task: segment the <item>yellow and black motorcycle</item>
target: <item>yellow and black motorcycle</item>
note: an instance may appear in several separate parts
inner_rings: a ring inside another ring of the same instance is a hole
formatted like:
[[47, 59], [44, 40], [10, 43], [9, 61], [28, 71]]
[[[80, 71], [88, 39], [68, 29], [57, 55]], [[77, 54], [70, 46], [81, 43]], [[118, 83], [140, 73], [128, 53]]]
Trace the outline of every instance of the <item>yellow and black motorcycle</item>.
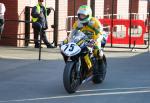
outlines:
[[[90, 80], [91, 80], [96, 84], [101, 83], [104, 81], [106, 73], [107, 63], [105, 55], [102, 56], [101, 59], [97, 59], [97, 58], [93, 56], [93, 48], [91, 45], [95, 42], [92, 42], [88, 40], [86, 35], [82, 32], [78, 30], [76, 30], [71, 34], [72, 36], [68, 43], [64, 44], [62, 44], [60, 48], [66, 64], [64, 70], [63, 76], [63, 80], [64, 86], [66, 90], [68, 93], [72, 93], [76, 92], [76, 91], [80, 85]], [[102, 50], [101, 52], [103, 52]]]

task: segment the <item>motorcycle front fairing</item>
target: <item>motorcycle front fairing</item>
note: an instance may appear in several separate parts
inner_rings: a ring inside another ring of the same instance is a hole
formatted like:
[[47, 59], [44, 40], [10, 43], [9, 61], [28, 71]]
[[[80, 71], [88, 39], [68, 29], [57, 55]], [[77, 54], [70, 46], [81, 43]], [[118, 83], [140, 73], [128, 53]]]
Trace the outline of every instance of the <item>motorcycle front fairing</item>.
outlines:
[[60, 48], [63, 55], [67, 57], [71, 57], [71, 58], [77, 55], [79, 55], [79, 54], [83, 48], [84, 44], [85, 43], [80, 41], [84, 41], [85, 38], [87, 38], [85, 34], [82, 32], [78, 30], [73, 30], [75, 31], [72, 31], [69, 37], [68, 43], [61, 46], [61, 48]]

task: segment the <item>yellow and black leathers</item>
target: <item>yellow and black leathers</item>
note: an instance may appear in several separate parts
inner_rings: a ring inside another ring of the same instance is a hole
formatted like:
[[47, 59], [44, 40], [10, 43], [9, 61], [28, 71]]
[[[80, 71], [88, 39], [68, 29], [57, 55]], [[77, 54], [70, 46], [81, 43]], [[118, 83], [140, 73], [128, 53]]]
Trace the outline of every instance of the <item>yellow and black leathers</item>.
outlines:
[[92, 17], [90, 21], [87, 23], [83, 23], [85, 24], [80, 23], [80, 21], [76, 21], [73, 26], [73, 29], [77, 29], [82, 31], [83, 33], [87, 35], [89, 39], [93, 39], [95, 41], [94, 48], [94, 52], [93, 50], [94, 56], [98, 57], [96, 56], [99, 56], [99, 52], [101, 51], [99, 51], [101, 48], [101, 35], [103, 31], [102, 29], [102, 25], [101, 25], [99, 20], [96, 18]]

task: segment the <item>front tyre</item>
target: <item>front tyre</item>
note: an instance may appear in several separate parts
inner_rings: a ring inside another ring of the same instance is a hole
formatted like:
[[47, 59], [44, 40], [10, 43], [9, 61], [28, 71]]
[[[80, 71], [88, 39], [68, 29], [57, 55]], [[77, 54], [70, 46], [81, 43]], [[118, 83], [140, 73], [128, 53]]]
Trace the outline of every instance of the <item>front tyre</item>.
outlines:
[[63, 80], [64, 86], [67, 92], [71, 94], [72, 93], [76, 92], [77, 89], [80, 83], [80, 81], [78, 77], [77, 76], [76, 62], [72, 61], [67, 61], [66, 64], [65, 69], [64, 67]]

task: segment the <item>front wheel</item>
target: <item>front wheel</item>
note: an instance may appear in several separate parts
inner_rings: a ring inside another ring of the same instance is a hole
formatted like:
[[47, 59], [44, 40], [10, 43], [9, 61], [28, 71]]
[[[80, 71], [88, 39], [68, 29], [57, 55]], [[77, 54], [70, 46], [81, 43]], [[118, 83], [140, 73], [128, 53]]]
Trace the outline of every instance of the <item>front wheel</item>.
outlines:
[[105, 55], [104, 55], [102, 59], [98, 60], [95, 61], [93, 71], [93, 76], [94, 74], [93, 79], [93, 83], [98, 84], [98, 83], [102, 83], [104, 81], [106, 74], [107, 63]]
[[77, 89], [80, 83], [80, 78], [79, 80], [76, 67], [76, 65], [77, 67], [76, 62], [72, 61], [67, 61], [66, 64], [65, 69], [64, 67], [63, 80], [64, 86], [66, 90], [68, 93], [72, 93], [76, 92]]

